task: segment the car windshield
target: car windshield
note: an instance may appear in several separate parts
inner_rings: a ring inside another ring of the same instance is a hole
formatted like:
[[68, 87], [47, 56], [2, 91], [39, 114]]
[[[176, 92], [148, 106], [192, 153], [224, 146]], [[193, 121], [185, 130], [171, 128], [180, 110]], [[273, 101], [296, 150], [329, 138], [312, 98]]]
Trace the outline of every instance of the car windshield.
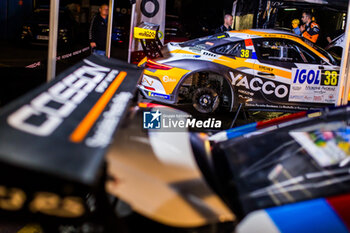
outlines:
[[332, 65], [339, 65], [337, 59], [335, 58], [329, 53], [317, 45], [304, 38], [302, 38], [304, 42], [313, 48], [327, 58]]
[[179, 44], [182, 47], [194, 47], [199, 49], [203, 49], [207, 50], [217, 45], [217, 41], [218, 43], [222, 38], [226, 38], [230, 36], [226, 33], [218, 33], [220, 34], [215, 34], [210, 36], [199, 38], [184, 42]]
[[[32, 19], [37, 21], [48, 22], [49, 20], [50, 14], [49, 10], [37, 10], [39, 9], [35, 10], [32, 16]], [[59, 18], [60, 22], [63, 21], [65, 22], [67, 16], [63, 10], [60, 10], [59, 13]]]

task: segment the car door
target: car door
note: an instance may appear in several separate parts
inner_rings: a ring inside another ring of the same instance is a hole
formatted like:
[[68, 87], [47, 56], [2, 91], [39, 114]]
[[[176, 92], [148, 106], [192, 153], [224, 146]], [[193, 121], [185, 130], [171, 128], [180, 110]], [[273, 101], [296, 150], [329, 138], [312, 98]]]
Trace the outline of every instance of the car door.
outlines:
[[292, 75], [289, 99], [290, 102], [296, 102], [309, 104], [310, 106], [314, 104], [335, 104], [339, 83], [339, 79], [340, 67], [326, 62], [327, 58], [331, 56], [325, 51], [318, 50], [314, 52], [303, 46], [295, 43], [294, 47], [300, 54], [303, 60], [302, 62], [296, 62], [297, 68], [292, 69]]
[[234, 91], [239, 103], [244, 103], [252, 101], [254, 94], [249, 85], [250, 81], [254, 78], [254, 64], [256, 60], [256, 54], [254, 48], [253, 43], [251, 39], [247, 39], [245, 40], [241, 40], [221, 45], [212, 49], [212, 52], [221, 55], [215, 62], [224, 66], [219, 66], [217, 67], [229, 80]]
[[255, 105], [261, 105], [263, 106], [267, 104], [271, 107], [283, 108], [288, 107], [290, 110], [294, 106], [311, 106], [317, 104], [334, 103], [338, 83], [339, 67], [328, 64], [325, 60], [321, 58], [322, 54], [317, 54], [304, 46], [292, 40], [275, 38], [264, 38], [262, 39], [256, 39], [254, 43], [257, 53], [258, 59], [254, 67], [254, 73], [256, 90], [260, 91], [259, 99], [257, 99]]

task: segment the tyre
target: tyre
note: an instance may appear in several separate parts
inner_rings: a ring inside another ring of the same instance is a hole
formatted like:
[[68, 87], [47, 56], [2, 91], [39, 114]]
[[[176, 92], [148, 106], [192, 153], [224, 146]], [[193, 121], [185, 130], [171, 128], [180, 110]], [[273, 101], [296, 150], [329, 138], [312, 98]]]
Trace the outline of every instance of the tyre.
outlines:
[[216, 90], [208, 87], [202, 87], [194, 91], [193, 98], [192, 97], [193, 106], [198, 112], [203, 113], [212, 113], [216, 111], [219, 106], [220, 100], [219, 96]]

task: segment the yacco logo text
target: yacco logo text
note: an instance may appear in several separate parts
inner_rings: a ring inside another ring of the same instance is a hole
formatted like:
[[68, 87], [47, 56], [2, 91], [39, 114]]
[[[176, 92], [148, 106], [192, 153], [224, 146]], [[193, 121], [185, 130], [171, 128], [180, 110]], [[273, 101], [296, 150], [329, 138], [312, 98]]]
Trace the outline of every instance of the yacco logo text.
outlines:
[[268, 81], [264, 82], [261, 78], [256, 77], [251, 79], [250, 82], [248, 80], [246, 76], [242, 76], [242, 74], [238, 74], [235, 76], [231, 71], [230, 73], [231, 78], [232, 82], [232, 86], [233, 85], [237, 87], [243, 86], [244, 87], [248, 90], [255, 91], [253, 92], [262, 91], [265, 95], [270, 95], [274, 94], [275, 96], [279, 98], [283, 98], [287, 96], [288, 94], [288, 87], [284, 85], [277, 85], [273, 82], [272, 81]]
[[[7, 120], [9, 125], [15, 128], [37, 136], [48, 136], [54, 132], [62, 123], [64, 119], [68, 117], [87, 96], [94, 90], [99, 93], [103, 93], [108, 86], [109, 83], [114, 80], [119, 71], [110, 69], [93, 63], [87, 60], [83, 60], [86, 64], [75, 71], [55, 84], [46, 91], [38, 95], [29, 103], [23, 106], [9, 116]], [[40, 119], [40, 123], [34, 123], [29, 120], [33, 118]]]
[[310, 70], [308, 71], [305, 69], [297, 69], [295, 76], [293, 80], [293, 83], [297, 83], [304, 84], [306, 81], [308, 85], [309, 84], [313, 84], [317, 85], [320, 84], [320, 73], [319, 69], [316, 73], [314, 70]]

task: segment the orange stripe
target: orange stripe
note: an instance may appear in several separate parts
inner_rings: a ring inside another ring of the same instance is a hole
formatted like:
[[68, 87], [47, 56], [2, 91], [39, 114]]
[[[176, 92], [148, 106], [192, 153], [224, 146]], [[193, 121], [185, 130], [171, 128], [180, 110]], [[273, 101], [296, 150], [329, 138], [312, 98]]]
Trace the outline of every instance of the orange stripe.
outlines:
[[115, 79], [93, 107], [70, 136], [70, 141], [77, 143], [80, 143], [86, 136], [98, 118], [105, 108], [108, 103], [115, 93], [123, 81], [127, 74], [126, 72], [122, 71], [117, 75]]

